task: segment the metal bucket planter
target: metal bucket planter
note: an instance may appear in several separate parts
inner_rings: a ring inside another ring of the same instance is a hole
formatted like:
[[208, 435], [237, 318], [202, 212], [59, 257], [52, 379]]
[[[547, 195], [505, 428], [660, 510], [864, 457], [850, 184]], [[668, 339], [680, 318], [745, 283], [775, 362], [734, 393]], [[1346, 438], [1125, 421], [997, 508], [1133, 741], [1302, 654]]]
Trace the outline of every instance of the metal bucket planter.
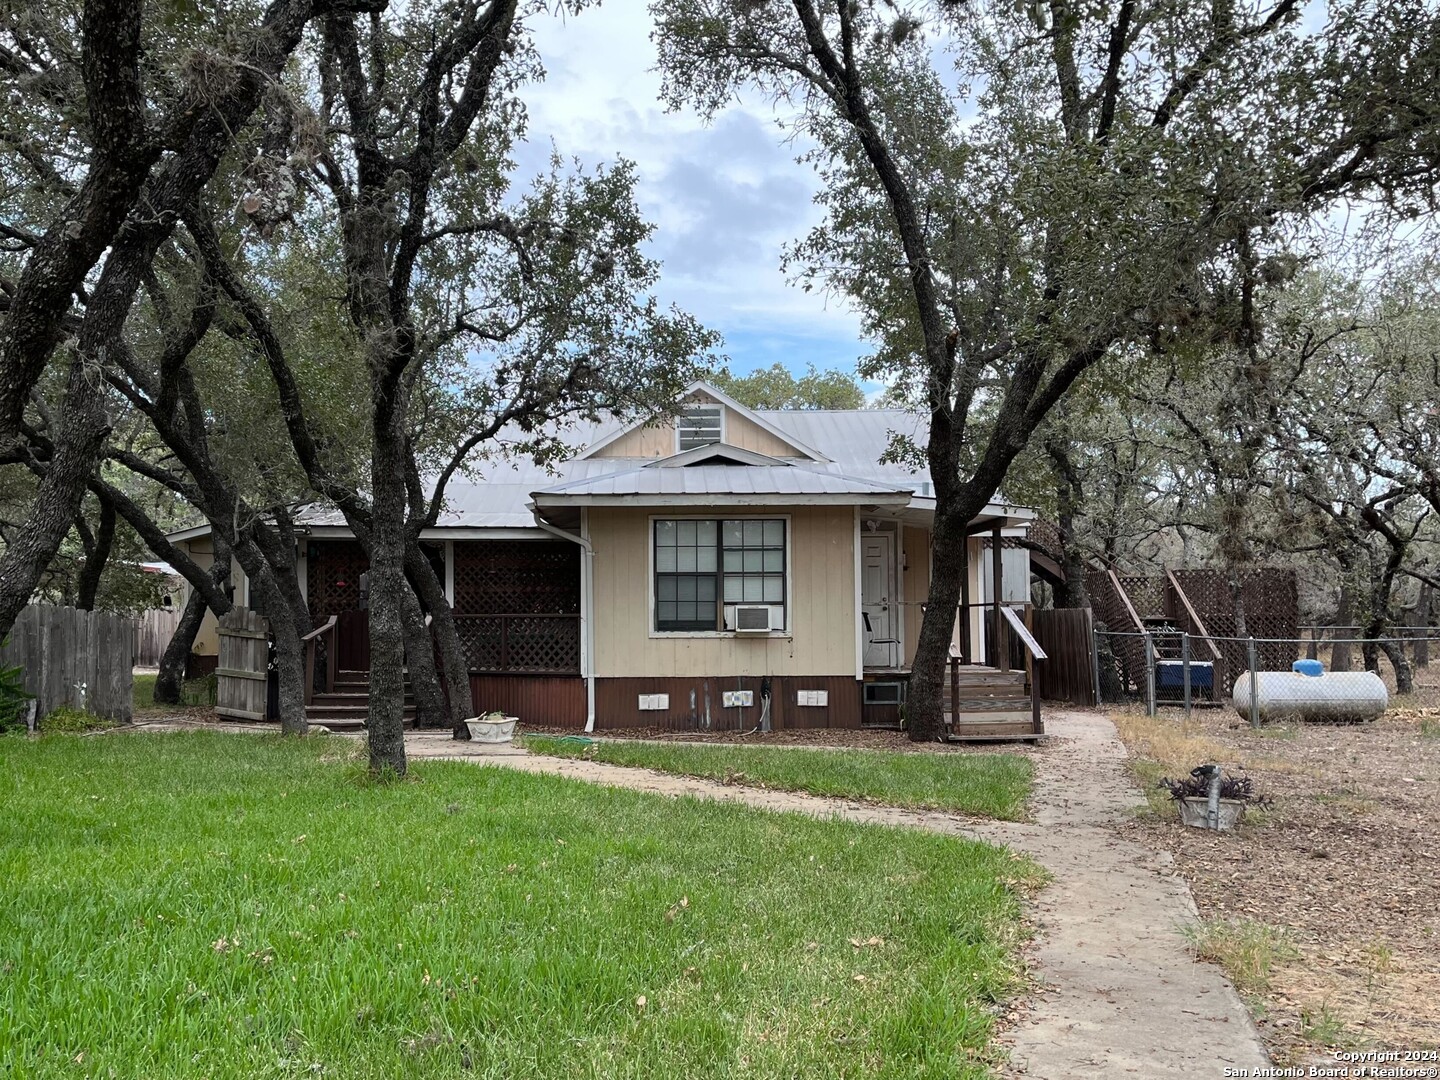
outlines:
[[492, 713], [482, 717], [473, 718], [466, 721], [472, 742], [495, 744], [504, 744], [512, 741], [515, 728], [518, 722], [518, 717]]
[[[1209, 814], [1209, 800], [1202, 796], [1191, 796], [1177, 800], [1182, 823], [1188, 826], [1210, 829]], [[1238, 799], [1219, 799], [1216, 827], [1221, 831], [1231, 830], [1244, 816], [1247, 803]]]

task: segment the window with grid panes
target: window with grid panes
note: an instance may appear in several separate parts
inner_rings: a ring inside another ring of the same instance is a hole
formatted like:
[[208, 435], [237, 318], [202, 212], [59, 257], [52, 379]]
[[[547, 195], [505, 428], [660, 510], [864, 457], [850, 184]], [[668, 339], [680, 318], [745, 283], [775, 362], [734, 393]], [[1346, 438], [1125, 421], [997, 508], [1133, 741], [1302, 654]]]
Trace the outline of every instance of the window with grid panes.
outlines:
[[688, 406], [677, 419], [678, 445], [679, 452], [683, 452], [703, 446], [712, 445], [720, 442], [722, 433], [722, 408], [717, 405]]
[[771, 625], [777, 628], [788, 626], [785, 605], [786, 528], [784, 519], [675, 520], [654, 521], [655, 627], [658, 631], [710, 631], [733, 628], [733, 610], [736, 605], [761, 605], [771, 607]]

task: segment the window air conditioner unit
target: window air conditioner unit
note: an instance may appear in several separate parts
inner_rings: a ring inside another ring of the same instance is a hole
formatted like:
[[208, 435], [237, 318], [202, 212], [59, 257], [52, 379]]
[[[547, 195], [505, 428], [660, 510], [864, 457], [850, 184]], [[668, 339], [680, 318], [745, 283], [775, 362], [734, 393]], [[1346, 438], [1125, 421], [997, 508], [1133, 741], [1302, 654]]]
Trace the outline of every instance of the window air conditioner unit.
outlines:
[[771, 613], [769, 606], [753, 605], [740, 605], [735, 608], [735, 632], [740, 633], [769, 633], [772, 628], [770, 622]]

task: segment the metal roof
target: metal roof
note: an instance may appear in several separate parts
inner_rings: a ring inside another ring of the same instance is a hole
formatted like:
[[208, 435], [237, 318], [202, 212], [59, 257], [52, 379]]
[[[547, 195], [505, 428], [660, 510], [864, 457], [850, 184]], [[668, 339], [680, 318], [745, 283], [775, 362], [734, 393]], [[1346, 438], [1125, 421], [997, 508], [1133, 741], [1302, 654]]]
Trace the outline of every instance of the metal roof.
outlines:
[[575, 480], [532, 492], [537, 505], [610, 497], [630, 499], [686, 495], [727, 496], [777, 495], [782, 496], [836, 496], [852, 501], [908, 502], [911, 493], [903, 488], [808, 467], [758, 466], [699, 465], [664, 469], [641, 467]]
[[[493, 529], [535, 528], [531, 505], [534, 494], [560, 490], [578, 494], [576, 482], [597, 481], [587, 494], [602, 497], [638, 494], [732, 497], [798, 495], [831, 499], [869, 494], [879, 500], [898, 491], [914, 492], [910, 507], [921, 512], [933, 509], [933, 489], [928, 477], [903, 464], [880, 464], [895, 435], [908, 437], [923, 446], [926, 430], [925, 416], [898, 410], [869, 409], [842, 411], [798, 410], [754, 410], [771, 426], [829, 459], [821, 462], [798, 458], [777, 459], [777, 466], [696, 466], [644, 469], [645, 475], [671, 477], [667, 482], [687, 485], [682, 491], [638, 486], [652, 482], [617, 478], [656, 464], [657, 459], [577, 456], [545, 468], [521, 456], [513, 460], [499, 457], [477, 461], [451, 479], [437, 527]], [[630, 425], [611, 419], [574, 425], [564, 430], [563, 439], [578, 452]], [[297, 515], [298, 525], [344, 526], [344, 519], [335, 509], [318, 504]], [[1014, 517], [1030, 516], [1022, 509], [1001, 504], [993, 508]]]

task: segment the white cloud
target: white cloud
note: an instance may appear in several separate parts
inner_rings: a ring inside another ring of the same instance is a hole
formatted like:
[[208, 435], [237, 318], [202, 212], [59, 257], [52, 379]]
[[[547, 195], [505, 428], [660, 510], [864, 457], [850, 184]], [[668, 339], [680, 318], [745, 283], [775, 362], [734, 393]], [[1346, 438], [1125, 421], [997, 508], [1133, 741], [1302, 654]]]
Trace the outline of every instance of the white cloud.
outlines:
[[797, 365], [847, 366], [866, 349], [858, 337], [858, 318], [841, 302], [787, 285], [779, 267], [783, 244], [804, 234], [820, 217], [811, 201], [816, 180], [812, 170], [795, 162], [795, 147], [786, 144], [769, 107], [756, 101], [734, 105], [708, 126], [691, 110], [667, 113], [659, 101], [660, 80], [645, 0], [611, 0], [576, 17], [538, 16], [530, 23], [548, 78], [525, 92], [530, 116], [529, 143], [519, 151], [522, 175], [537, 169], [552, 146], [589, 164], [622, 156], [636, 162], [642, 210], [657, 227], [652, 252], [666, 264], [660, 292], [727, 336], [727, 349], [739, 370], [774, 362], [777, 352], [759, 342], [786, 341]]

